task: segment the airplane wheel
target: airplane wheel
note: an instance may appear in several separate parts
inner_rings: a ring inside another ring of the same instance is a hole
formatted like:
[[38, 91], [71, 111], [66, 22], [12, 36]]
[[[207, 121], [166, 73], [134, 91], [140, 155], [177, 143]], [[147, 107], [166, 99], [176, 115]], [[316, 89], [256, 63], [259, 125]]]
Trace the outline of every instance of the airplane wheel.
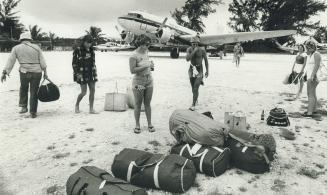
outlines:
[[107, 50], [104, 51], [107, 52]]
[[179, 58], [179, 49], [177, 48], [172, 48], [171, 52], [170, 53], [171, 58], [175, 59]]

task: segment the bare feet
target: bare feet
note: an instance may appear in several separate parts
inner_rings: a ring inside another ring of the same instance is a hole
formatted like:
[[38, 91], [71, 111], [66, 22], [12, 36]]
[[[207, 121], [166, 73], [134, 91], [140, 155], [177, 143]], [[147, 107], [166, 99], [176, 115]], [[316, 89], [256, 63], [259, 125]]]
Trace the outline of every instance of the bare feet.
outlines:
[[79, 106], [75, 106], [75, 113], [77, 113], [75, 114], [80, 113]]
[[98, 114], [100, 113], [94, 110], [95, 109], [90, 109], [89, 113], [92, 114]]

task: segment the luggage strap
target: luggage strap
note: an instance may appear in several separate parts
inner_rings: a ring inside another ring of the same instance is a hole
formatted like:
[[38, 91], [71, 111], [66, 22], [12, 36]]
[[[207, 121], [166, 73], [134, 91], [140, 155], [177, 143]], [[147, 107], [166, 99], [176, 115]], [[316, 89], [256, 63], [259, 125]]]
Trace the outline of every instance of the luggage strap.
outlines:
[[[195, 143], [192, 148], [191, 148], [189, 144], [185, 144], [181, 150], [179, 154], [181, 157], [186, 147], [191, 157], [202, 157], [200, 158], [199, 169], [202, 174], [203, 172], [203, 162], [206, 155], [209, 151], [210, 150], [206, 149], [202, 152], [198, 154], [196, 154], [202, 146], [201, 144], [197, 143]], [[220, 148], [212, 146], [211, 148], [212, 148], [216, 150], [221, 153], [225, 150], [220, 149]]]
[[128, 167], [127, 176], [127, 182], [131, 183], [130, 182], [130, 180], [132, 176], [132, 173], [133, 167], [142, 168], [144, 168], [149, 167], [154, 165], [158, 166], [157, 164], [162, 162], [165, 159], [166, 155], [162, 155], [162, 157], [158, 160], [152, 163], [144, 165], [137, 165], [135, 161], [131, 161]]
[[[261, 149], [257, 147], [259, 146], [257, 145], [255, 145], [250, 142], [247, 141], [243, 139], [238, 137], [231, 133], [229, 133], [229, 136], [243, 144], [246, 147], [243, 147], [242, 152], [244, 153], [247, 149], [247, 148], [251, 147], [249, 148], [254, 148]], [[270, 161], [265, 152], [265, 149], [262, 154], [261, 154], [264, 158], [267, 164], [270, 164]]]

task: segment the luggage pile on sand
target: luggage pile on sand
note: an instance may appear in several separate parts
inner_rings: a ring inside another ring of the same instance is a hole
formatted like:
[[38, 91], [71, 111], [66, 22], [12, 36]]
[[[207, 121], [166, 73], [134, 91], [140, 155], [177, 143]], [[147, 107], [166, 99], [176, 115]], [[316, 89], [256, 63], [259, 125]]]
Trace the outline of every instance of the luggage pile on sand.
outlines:
[[274, 158], [276, 151], [276, 143], [271, 134], [255, 134], [240, 130], [230, 129], [230, 127], [222, 123], [215, 121], [210, 113], [201, 114], [194, 111], [186, 110], [175, 110], [171, 116], [169, 122], [169, 128], [171, 133], [176, 139], [178, 143], [174, 146], [165, 154], [154, 154], [149, 152], [133, 149], [125, 148], [120, 153], [115, 156], [111, 169], [113, 175], [95, 167], [83, 167], [71, 176], [66, 183], [67, 195], [90, 194], [112, 194], [123, 195], [127, 194], [140, 195], [147, 194], [143, 188], [149, 188], [162, 190], [175, 193], [182, 193], [191, 188], [195, 180], [196, 172], [205, 174], [209, 176], [216, 177], [220, 176], [228, 169], [234, 167], [256, 174], [267, 172], [270, 170], [270, 163]]

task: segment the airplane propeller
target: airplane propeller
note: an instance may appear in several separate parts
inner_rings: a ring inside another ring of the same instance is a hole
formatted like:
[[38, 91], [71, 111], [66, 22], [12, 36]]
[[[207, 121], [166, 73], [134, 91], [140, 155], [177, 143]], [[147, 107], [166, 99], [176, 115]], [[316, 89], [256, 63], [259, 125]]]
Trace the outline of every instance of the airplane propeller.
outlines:
[[156, 31], [155, 35], [156, 33], [156, 37], [160, 38], [162, 36], [163, 32], [163, 30], [162, 30], [165, 26], [166, 23], [168, 19], [167, 16]]
[[127, 35], [126, 31], [124, 30], [120, 30], [118, 26], [116, 25], [115, 27], [118, 32], [123, 40], [124, 39], [125, 39]]

